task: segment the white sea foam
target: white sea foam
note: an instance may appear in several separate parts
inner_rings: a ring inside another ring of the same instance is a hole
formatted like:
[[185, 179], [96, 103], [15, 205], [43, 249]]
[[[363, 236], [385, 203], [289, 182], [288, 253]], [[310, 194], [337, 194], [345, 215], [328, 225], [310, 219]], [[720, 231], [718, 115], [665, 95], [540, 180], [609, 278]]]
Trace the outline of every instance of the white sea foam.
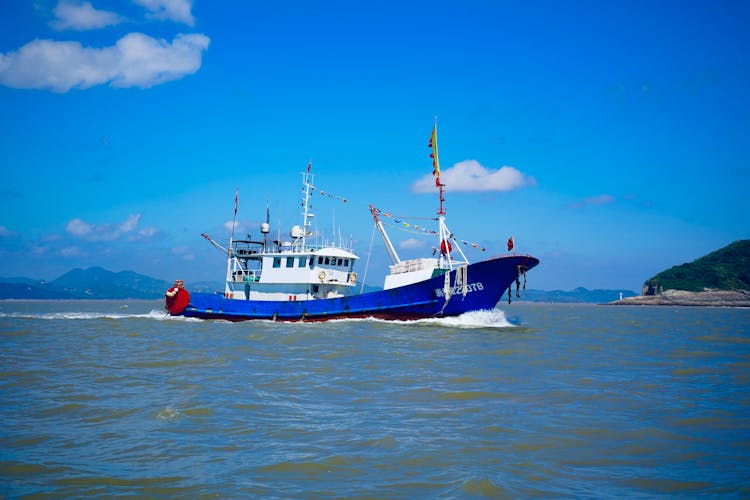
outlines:
[[[329, 320], [333, 322], [377, 322], [390, 324], [413, 325], [430, 325], [457, 328], [507, 328], [517, 326], [507, 320], [503, 311], [497, 309], [468, 312], [458, 316], [439, 318], [428, 318], [413, 320], [386, 320], [374, 318], [348, 318]], [[70, 312], [28, 313], [19, 312], [7, 313], [0, 312], [0, 318], [38, 319], [45, 320], [86, 320], [109, 319], [117, 320], [126, 319], [146, 319], [158, 321], [176, 321], [199, 322], [203, 320], [181, 316], [171, 316], [167, 312], [159, 310], [152, 310], [147, 313], [133, 314], [102, 312]], [[254, 320], [259, 322], [275, 323], [271, 320]], [[305, 324], [316, 325], [320, 323], [314, 322]]]
[[441, 318], [429, 318], [404, 322], [407, 323], [426, 324], [457, 328], [505, 328], [517, 326], [508, 321], [503, 311], [498, 309], [493, 309], [489, 310], [483, 310], [467, 312], [458, 316], [454, 316]]
[[0, 318], [38, 319], [49, 320], [84, 320], [107, 319], [148, 319], [160, 321], [166, 320], [187, 321], [201, 321], [193, 318], [179, 317], [170, 316], [166, 311], [152, 310], [150, 312], [141, 314], [129, 314], [102, 312], [62, 312], [40, 313], [4, 313], [0, 312]]
[[429, 322], [433, 321], [440, 325], [464, 328], [504, 328], [517, 326], [507, 320], [504, 312], [499, 309], [493, 309], [489, 310], [483, 310], [468, 312], [458, 316], [441, 318], [433, 320], [417, 320]]
[[356, 318], [331, 320], [335, 322], [379, 322], [391, 324], [414, 325], [431, 325], [455, 328], [464, 328], [468, 329], [477, 328], [508, 328], [517, 326], [507, 320], [503, 311], [498, 309], [491, 309], [468, 312], [457, 316], [438, 318], [428, 318], [413, 320], [386, 320], [374, 318]]

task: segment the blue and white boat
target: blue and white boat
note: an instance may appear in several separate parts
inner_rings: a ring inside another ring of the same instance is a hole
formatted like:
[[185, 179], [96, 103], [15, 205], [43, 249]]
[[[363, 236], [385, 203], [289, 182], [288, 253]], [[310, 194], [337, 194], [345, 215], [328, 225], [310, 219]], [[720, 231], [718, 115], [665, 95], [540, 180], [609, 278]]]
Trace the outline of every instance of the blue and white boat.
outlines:
[[354, 267], [359, 258], [351, 247], [339, 241], [318, 243], [313, 237], [311, 199], [316, 189], [310, 166], [302, 174], [302, 223], [291, 228], [288, 241], [269, 241], [270, 229], [268, 210], [265, 224], [261, 224], [262, 241], [236, 240], [231, 235], [228, 248], [204, 234], [206, 238], [226, 255], [226, 284], [223, 293], [190, 293], [179, 279], [166, 293], [166, 308], [171, 315], [205, 319], [242, 320], [320, 321], [343, 318], [372, 318], [405, 320], [459, 315], [471, 311], [492, 309], [498, 304], [506, 290], [510, 301], [512, 283], [516, 281], [516, 295], [522, 277], [525, 285], [526, 272], [537, 265], [539, 260], [529, 255], [508, 254], [473, 263], [469, 262], [445, 221], [444, 186], [440, 181], [436, 131], [434, 127], [430, 143], [436, 184], [441, 198], [436, 219], [437, 229], [428, 232], [438, 238], [433, 257], [400, 260], [380, 218], [391, 215], [370, 206], [372, 217], [392, 262], [382, 290], [366, 293], [357, 290], [358, 277]]

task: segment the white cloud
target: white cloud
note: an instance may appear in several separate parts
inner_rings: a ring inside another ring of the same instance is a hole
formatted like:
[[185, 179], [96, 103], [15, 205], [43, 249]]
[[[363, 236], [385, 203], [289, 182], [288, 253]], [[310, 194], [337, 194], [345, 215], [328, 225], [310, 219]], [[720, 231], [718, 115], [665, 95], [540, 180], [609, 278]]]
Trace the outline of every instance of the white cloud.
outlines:
[[[466, 160], [456, 164], [452, 167], [441, 170], [441, 182], [446, 185], [446, 191], [455, 192], [489, 192], [493, 191], [500, 192], [515, 190], [528, 185], [535, 185], [536, 183], [533, 177], [526, 176], [514, 167], [504, 166], [496, 170], [488, 169], [475, 160]], [[427, 174], [411, 185], [412, 191], [419, 193], [435, 192], [435, 177], [431, 174]]]
[[584, 199], [570, 204], [569, 207], [574, 208], [581, 208], [585, 206], [600, 205], [611, 203], [616, 201], [615, 197], [609, 194], [601, 194], [601, 195], [590, 197]]
[[87, 224], [82, 220], [77, 218], [70, 220], [66, 227], [66, 231], [73, 236], [77, 236], [81, 237], [86, 235], [90, 233], [93, 229], [93, 225]]
[[107, 83], [114, 87], [135, 87], [146, 88], [195, 73], [201, 67], [203, 51], [209, 46], [209, 38], [201, 34], [180, 34], [170, 43], [162, 39], [156, 39], [141, 33], [131, 33], [118, 40], [114, 46], [99, 48], [84, 47], [78, 42], [69, 41], [35, 40], [12, 52], [5, 54], [0, 53], [0, 84], [15, 88], [46, 89], [56, 92], [66, 92], [73, 88], [83, 89]]
[[[117, 239], [126, 234], [134, 232], [137, 228], [142, 214], [129, 215], [121, 224], [90, 224], [78, 218], [73, 219], [66, 225], [66, 232], [75, 237], [82, 238], [88, 241], [112, 241]], [[149, 230], [152, 228], [148, 228], [144, 230]]]
[[[248, 221], [237, 220], [235, 227], [235, 234], [241, 234], [249, 232], [253, 224]], [[226, 230], [226, 231], [231, 233], [234, 222], [231, 220], [224, 222], [223, 226]]]
[[0, 225], [0, 238], [11, 238], [16, 237], [17, 233], [9, 229], [5, 226]]
[[141, 229], [129, 236], [128, 241], [139, 241], [149, 239], [155, 236], [160, 231], [155, 227], [147, 227]]
[[398, 246], [401, 249], [414, 249], [421, 248], [427, 245], [425, 241], [414, 238], [408, 238], [408, 239], [401, 241]]
[[191, 12], [192, 6], [192, 0], [133, 0], [138, 4], [146, 8], [149, 12], [148, 17], [155, 19], [166, 20], [170, 20], [183, 23], [193, 27], [195, 20]]
[[87, 30], [100, 28], [121, 23], [125, 19], [113, 12], [95, 9], [90, 2], [78, 2], [71, 0], [61, 0], [53, 11], [56, 17], [56, 19], [50, 23], [51, 27], [57, 30], [64, 30], [68, 29], [79, 30]]
[[84, 256], [87, 254], [78, 247], [76, 246], [71, 246], [60, 249], [57, 253], [64, 257], [77, 257]]
[[130, 214], [127, 219], [120, 224], [119, 228], [121, 232], [130, 232], [137, 228], [139, 222], [142, 214]]
[[139, 237], [144, 238], [149, 238], [157, 234], [158, 230], [157, 228], [153, 227], [142, 228], [138, 233]]
[[195, 254], [190, 252], [190, 248], [186, 246], [179, 246], [171, 248], [171, 251], [174, 255], [186, 261], [191, 261], [195, 259]]

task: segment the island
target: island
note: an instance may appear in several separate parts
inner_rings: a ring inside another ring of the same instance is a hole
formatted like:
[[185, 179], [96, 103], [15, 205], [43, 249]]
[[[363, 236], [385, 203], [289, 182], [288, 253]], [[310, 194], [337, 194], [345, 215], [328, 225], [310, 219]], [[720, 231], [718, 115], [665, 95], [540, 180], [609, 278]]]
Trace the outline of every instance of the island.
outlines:
[[750, 240], [739, 240], [695, 260], [691, 262], [672, 267], [655, 275], [644, 282], [641, 295], [622, 299], [611, 303], [617, 305], [653, 305], [686, 306], [750, 307]]

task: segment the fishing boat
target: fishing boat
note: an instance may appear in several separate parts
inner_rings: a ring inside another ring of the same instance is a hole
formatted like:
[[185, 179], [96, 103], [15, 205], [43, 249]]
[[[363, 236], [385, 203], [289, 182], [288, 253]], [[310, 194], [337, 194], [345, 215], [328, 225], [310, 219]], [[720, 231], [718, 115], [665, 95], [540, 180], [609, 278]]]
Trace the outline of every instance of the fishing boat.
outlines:
[[[313, 235], [311, 201], [316, 191], [325, 196], [325, 192], [316, 188], [310, 162], [301, 175], [301, 225], [291, 226], [288, 240], [270, 240], [270, 219], [267, 205], [265, 222], [260, 226], [261, 240], [235, 239], [233, 230], [226, 248], [208, 235], [202, 235], [226, 257], [226, 283], [223, 293], [190, 293], [182, 280], [176, 280], [165, 296], [165, 306], [170, 315], [204, 319], [243, 320], [318, 321], [346, 318], [376, 318], [390, 320], [406, 320], [454, 316], [472, 311], [494, 309], [506, 291], [510, 302], [512, 283], [516, 282], [516, 296], [522, 279], [525, 287], [527, 271], [539, 264], [534, 256], [509, 253], [470, 264], [459, 244], [469, 245], [467, 241], [457, 239], [447, 226], [444, 207], [444, 185], [441, 181], [437, 149], [437, 128], [435, 124], [429, 143], [436, 185], [440, 201], [436, 217], [431, 218], [437, 229], [417, 228], [437, 239], [433, 256], [406, 260], [400, 258], [383, 224], [383, 219], [397, 219], [390, 213], [370, 205], [370, 214], [392, 263], [381, 290], [364, 293], [364, 286], [357, 292], [358, 276], [354, 269], [359, 258], [351, 246], [334, 237], [332, 241], [320, 241], [320, 235]], [[238, 196], [236, 194], [234, 216], [236, 222]], [[508, 242], [508, 251], [512, 250], [512, 237]]]

